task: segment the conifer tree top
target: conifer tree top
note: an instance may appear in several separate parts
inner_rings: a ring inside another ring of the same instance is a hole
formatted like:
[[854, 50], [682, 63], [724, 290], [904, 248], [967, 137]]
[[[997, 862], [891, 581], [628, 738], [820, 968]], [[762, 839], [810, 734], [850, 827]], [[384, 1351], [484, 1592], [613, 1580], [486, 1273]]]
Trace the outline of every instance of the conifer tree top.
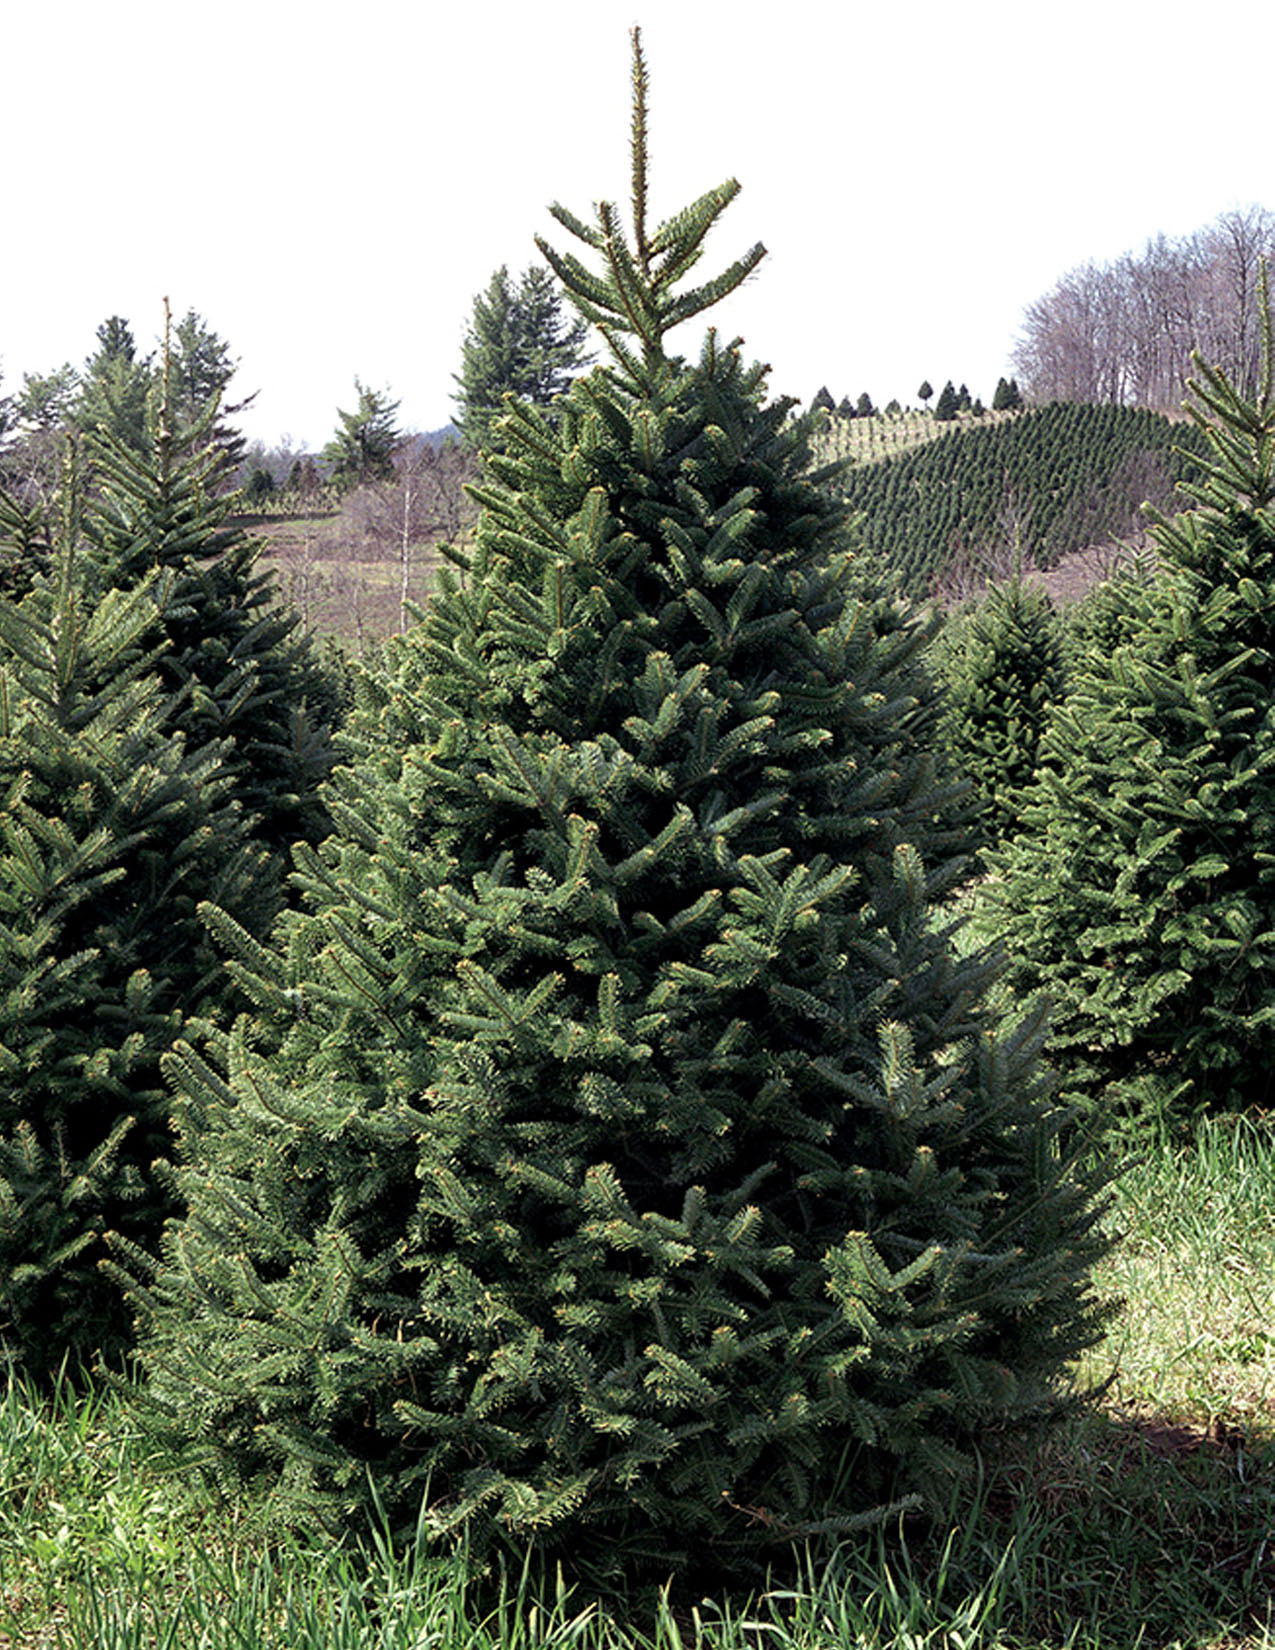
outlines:
[[571, 253], [559, 254], [538, 236], [539, 251], [562, 281], [573, 303], [587, 321], [598, 327], [621, 365], [634, 376], [640, 376], [637, 359], [621, 340], [628, 333], [641, 343], [643, 364], [649, 368], [664, 357], [663, 336], [672, 328], [709, 308], [744, 282], [766, 254], [760, 241], [717, 276], [697, 286], [678, 290], [678, 285], [700, 259], [706, 236], [741, 188], [731, 177], [648, 232], [647, 74], [638, 27], [632, 29], [633, 81], [631, 156], [633, 237], [629, 243], [617, 207], [608, 200], [596, 203], [596, 228], [586, 224], [558, 202], [550, 207], [553, 216], [581, 242], [604, 255], [605, 273], [595, 275]]

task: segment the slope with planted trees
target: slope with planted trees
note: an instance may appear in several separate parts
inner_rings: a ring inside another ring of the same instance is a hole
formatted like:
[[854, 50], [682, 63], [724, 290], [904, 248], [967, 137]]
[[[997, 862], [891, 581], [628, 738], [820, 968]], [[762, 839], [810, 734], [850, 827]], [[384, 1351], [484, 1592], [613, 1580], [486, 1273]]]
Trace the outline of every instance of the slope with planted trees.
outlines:
[[1140, 528], [1143, 501], [1165, 508], [1202, 445], [1193, 429], [1143, 409], [1060, 403], [973, 425], [955, 426], [951, 434], [880, 462], [848, 470], [840, 484], [848, 506], [861, 515], [866, 560], [874, 575], [919, 596], [928, 594], [954, 565], [976, 559], [1010, 536], [1024, 557], [1041, 567], [1051, 567], [1066, 553], [1127, 536]]

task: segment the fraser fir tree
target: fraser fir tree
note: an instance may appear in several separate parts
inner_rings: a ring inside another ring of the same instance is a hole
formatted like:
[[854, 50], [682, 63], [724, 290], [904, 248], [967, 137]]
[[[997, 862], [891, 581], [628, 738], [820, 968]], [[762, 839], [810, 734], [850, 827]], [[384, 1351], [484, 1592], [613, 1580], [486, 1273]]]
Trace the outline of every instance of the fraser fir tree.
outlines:
[[402, 438], [394, 418], [400, 403], [389, 399], [388, 391], [376, 391], [365, 386], [356, 378], [357, 408], [353, 411], [338, 410], [338, 428], [321, 455], [329, 466], [332, 483], [342, 489], [349, 489], [369, 482], [392, 479], [394, 453]]
[[1051, 707], [1062, 698], [1065, 678], [1061, 626], [1045, 589], [1026, 583], [1018, 571], [1008, 580], [990, 585], [975, 610], [951, 620], [939, 654], [939, 668], [946, 694], [944, 733], [953, 769], [969, 777], [988, 810], [989, 831], [995, 841], [1014, 833], [1019, 823], [1020, 791], [1032, 780], [1037, 764], [1037, 750]]
[[121, 1343], [129, 1322], [118, 1293], [98, 1269], [104, 1228], [153, 1244], [172, 1205], [151, 1167], [171, 1146], [158, 1061], [186, 1020], [231, 1005], [230, 981], [195, 909], [200, 899], [215, 899], [247, 933], [265, 936], [284, 899], [288, 845], [328, 829], [316, 788], [329, 769], [333, 690], [291, 632], [295, 621], [273, 609], [250, 542], [224, 525], [228, 502], [209, 491], [222, 469], [199, 421], [174, 437], [161, 397], [155, 446], [146, 458], [101, 434], [90, 486], [72, 464], [52, 508], [25, 507], [0, 497], [0, 543], [31, 569], [33, 542], [50, 535], [52, 566], [32, 570], [15, 599], [0, 603], [0, 777], [4, 847], [0, 873], [0, 1052], [6, 1084], [0, 1107], [0, 1337], [29, 1370]]
[[1159, 571], [1152, 579], [1136, 568], [1113, 581], [1086, 625], [1094, 644], [1076, 661], [1067, 703], [1054, 716], [1040, 748], [1042, 770], [1024, 805], [1025, 830], [1004, 857], [1001, 904], [1018, 987], [1047, 990], [1055, 1003], [1054, 1044], [1069, 1064], [1072, 1084], [1095, 1105], [1149, 1126], [1176, 1125], [1205, 1109], [1270, 1108], [1275, 1067], [1275, 729], [1270, 712], [1275, 633], [1275, 420], [1268, 313], [1264, 375], [1257, 398], [1242, 397], [1223, 375], [1198, 361], [1189, 410], [1211, 449], [1205, 480], [1181, 485], [1192, 507], [1175, 521], [1159, 518], [1153, 532]]
[[940, 392], [934, 411], [934, 416], [937, 421], [952, 421], [956, 419], [960, 408], [958, 394], [951, 380], [948, 380]]
[[102, 433], [137, 454], [145, 453], [149, 440], [149, 417], [154, 368], [151, 356], [139, 356], [131, 327], [123, 317], [111, 316], [97, 330], [98, 350], [85, 362], [72, 415], [78, 428], [85, 433]]
[[230, 345], [215, 332], [193, 308], [171, 330], [167, 363], [167, 398], [170, 421], [179, 433], [199, 425], [204, 444], [217, 452], [221, 465], [220, 475], [224, 485], [244, 461], [247, 445], [244, 435], [230, 422], [255, 401], [255, 392], [232, 404], [225, 394], [239, 364], [231, 358]]
[[1096, 1250], [1091, 1189], [1060, 1148], [1066, 1126], [1035, 1063], [1038, 1022], [998, 1040], [979, 1013], [987, 965], [955, 959], [925, 902], [960, 874], [967, 831], [964, 798], [935, 780], [933, 702], [918, 695], [927, 627], [905, 611], [856, 598], [843, 509], [808, 466], [803, 425], [764, 397], [764, 373], [711, 331], [695, 364], [668, 352], [666, 334], [735, 290], [764, 254], [760, 245], [699, 287], [686, 284], [708, 233], [739, 188], [729, 181], [654, 229], [647, 214], [646, 77], [635, 31], [632, 230], [605, 201], [592, 225], [554, 207], [583, 256], [540, 249], [610, 350], [610, 363], [572, 385], [554, 422], [521, 403], [508, 416], [472, 551], [443, 582], [423, 624], [396, 644], [331, 787], [338, 834], [299, 860], [310, 905], [262, 949], [214, 914], [259, 1013], [210, 1046], [176, 1055], [189, 1217], [173, 1227], [155, 1273], [133, 1252], [154, 1413], [217, 1471], [263, 1475], [292, 1514], [339, 1524], [377, 1499], [397, 1524], [480, 1542], [498, 1528], [594, 1566], [725, 1562], [815, 1530], [842, 1531], [925, 1488], [944, 1490], [978, 1428], [1037, 1404], [1064, 1362], [1097, 1333], [1085, 1272]]
[[172, 595], [160, 620], [166, 647], [156, 667], [173, 699], [173, 725], [194, 749], [217, 746], [254, 836], [274, 861], [276, 898], [281, 900], [291, 845], [298, 839], [318, 841], [330, 823], [318, 792], [332, 765], [331, 733], [338, 714], [338, 687], [320, 667], [295, 615], [278, 604], [271, 576], [259, 568], [258, 543], [227, 521], [234, 501], [223, 492], [224, 454], [210, 437], [219, 416], [215, 395], [197, 419], [177, 421], [180, 393], [169, 384], [170, 355], [164, 350], [156, 431], [150, 452], [143, 457], [103, 435], [95, 442], [95, 497], [84, 528], [94, 546], [100, 587], [130, 589], [159, 569], [172, 575]]
[[[0, 1346], [31, 1374], [121, 1343], [128, 1321], [120, 1298], [98, 1268], [106, 1226], [153, 1243], [171, 1206], [154, 1181], [150, 1164], [171, 1146], [158, 1061], [188, 1014], [207, 1012], [225, 999], [224, 971], [195, 910], [200, 898], [217, 897], [249, 925], [259, 907], [264, 867], [249, 838], [215, 744], [193, 751], [175, 730], [174, 707], [155, 670], [164, 645], [160, 615], [172, 597], [172, 578], [155, 571], [127, 591], [101, 590], [78, 520], [79, 490], [73, 475], [64, 483], [55, 568], [19, 603], [0, 599], [0, 1247]], [[0, 532], [22, 532], [21, 510], [0, 498]]]

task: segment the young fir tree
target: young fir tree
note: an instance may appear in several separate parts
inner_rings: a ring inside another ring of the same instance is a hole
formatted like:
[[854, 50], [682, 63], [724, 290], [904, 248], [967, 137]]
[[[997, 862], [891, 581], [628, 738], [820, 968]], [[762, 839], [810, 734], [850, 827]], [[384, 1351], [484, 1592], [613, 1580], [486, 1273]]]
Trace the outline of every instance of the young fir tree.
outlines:
[[945, 383], [935, 405], [934, 416], [937, 421], [952, 421], [956, 419], [960, 408], [957, 392], [951, 380]]
[[1075, 1088], [1097, 1106], [1153, 1126], [1179, 1123], [1205, 1109], [1270, 1107], [1275, 1066], [1275, 729], [1270, 712], [1275, 646], [1275, 421], [1268, 315], [1265, 372], [1258, 396], [1248, 400], [1199, 359], [1190, 410], [1212, 449], [1205, 481], [1182, 484], [1193, 507], [1173, 522], [1160, 517], [1153, 532], [1159, 568], [1153, 579], [1137, 568], [1114, 581], [1087, 627], [1094, 644], [1074, 665], [1067, 703], [1055, 714], [1040, 747], [1041, 771], [1024, 807], [1025, 830], [1005, 855], [1000, 899], [1018, 987], [1047, 989], [1054, 1002], [1054, 1044], [1068, 1060]]
[[946, 696], [944, 735], [953, 769], [969, 778], [987, 808], [989, 835], [995, 843], [1014, 833], [1019, 824], [1020, 790], [1031, 782], [1037, 765], [1037, 750], [1051, 707], [1062, 698], [1066, 681], [1060, 623], [1046, 590], [1026, 583], [1018, 571], [1008, 580], [990, 585], [976, 609], [951, 621], [939, 652], [938, 668]]
[[[156, 1185], [150, 1164], [171, 1146], [159, 1061], [187, 1015], [209, 1011], [225, 1000], [224, 970], [195, 911], [201, 898], [217, 897], [250, 924], [259, 905], [263, 865], [246, 832], [216, 745], [193, 750], [175, 730], [174, 706], [156, 671], [165, 640], [159, 616], [172, 598], [172, 579], [157, 572], [127, 591], [102, 590], [78, 523], [80, 490], [73, 474], [64, 486], [54, 569], [19, 602], [0, 598], [0, 1113], [0, 1346], [31, 1374], [55, 1370], [62, 1359], [119, 1347], [128, 1325], [123, 1301], [98, 1268], [107, 1226], [152, 1243], [173, 1206]], [[22, 511], [0, 498], [0, 533], [22, 532]]]
[[165, 349], [156, 430], [150, 451], [143, 457], [103, 435], [94, 444], [94, 499], [84, 524], [95, 551], [101, 588], [131, 589], [160, 569], [172, 575], [171, 596], [160, 619], [166, 647], [156, 667], [173, 698], [172, 723], [193, 750], [215, 745], [255, 837], [273, 860], [274, 910], [282, 899], [291, 845], [298, 840], [316, 842], [328, 833], [329, 819], [318, 793], [334, 762], [331, 735], [339, 714], [339, 688], [320, 666], [295, 614], [278, 605], [272, 577], [259, 568], [259, 544], [227, 521], [234, 501], [223, 492], [224, 458], [211, 436], [219, 414], [215, 395], [193, 421], [169, 414]]
[[151, 400], [153, 387], [153, 357], [139, 356], [132, 331], [126, 319], [112, 315], [97, 328], [98, 350], [87, 360], [80, 376], [73, 414], [76, 427], [86, 433], [102, 433], [137, 454], [143, 454], [149, 445]]
[[926, 896], [958, 876], [967, 832], [962, 796], [935, 781], [933, 704], [916, 693], [926, 625], [855, 597], [843, 509], [807, 467], [804, 427], [764, 396], [764, 373], [710, 332], [696, 364], [668, 353], [665, 335], [736, 288], [764, 254], [760, 246], [699, 287], [685, 284], [707, 234], [739, 188], [731, 180], [653, 230], [647, 214], [645, 76], [635, 31], [632, 233], [605, 201], [593, 226], [553, 209], [595, 262], [540, 248], [607, 345], [611, 363], [574, 383], [553, 423], [523, 404], [511, 411], [472, 552], [405, 639], [333, 787], [339, 835], [301, 859], [311, 904], [269, 950], [238, 941], [239, 974], [261, 1010], [209, 1049], [178, 1054], [188, 1208], [150, 1281], [135, 1284], [156, 1414], [217, 1470], [263, 1475], [293, 1514], [339, 1522], [372, 1502], [436, 1535], [508, 1531], [581, 1561], [709, 1564], [815, 1530], [842, 1531], [908, 1493], [946, 1486], [980, 1427], [1037, 1404], [1062, 1365], [1097, 1332], [1085, 1274], [1096, 1251], [1092, 1187], [1057, 1148], [1067, 1127], [1035, 1065], [1038, 1023], [998, 1040], [979, 1012], [986, 965], [957, 959], [926, 916]]

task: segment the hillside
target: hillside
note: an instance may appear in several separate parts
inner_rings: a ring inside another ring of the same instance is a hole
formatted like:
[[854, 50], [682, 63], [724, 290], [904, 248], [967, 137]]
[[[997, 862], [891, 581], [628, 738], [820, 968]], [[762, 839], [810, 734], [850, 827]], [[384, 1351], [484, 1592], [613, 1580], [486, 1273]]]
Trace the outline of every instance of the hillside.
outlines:
[[1176, 486], [1191, 463], [1178, 449], [1203, 454], [1202, 439], [1193, 427], [1141, 408], [1056, 403], [992, 422], [937, 425], [935, 437], [887, 457], [847, 469], [842, 483], [846, 499], [861, 516], [866, 553], [874, 570], [919, 598], [968, 581], [981, 570], [1003, 571], [1018, 544], [1026, 561], [1047, 570], [1072, 553], [1139, 533], [1143, 501], [1172, 510]]

